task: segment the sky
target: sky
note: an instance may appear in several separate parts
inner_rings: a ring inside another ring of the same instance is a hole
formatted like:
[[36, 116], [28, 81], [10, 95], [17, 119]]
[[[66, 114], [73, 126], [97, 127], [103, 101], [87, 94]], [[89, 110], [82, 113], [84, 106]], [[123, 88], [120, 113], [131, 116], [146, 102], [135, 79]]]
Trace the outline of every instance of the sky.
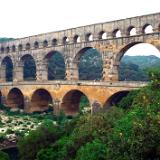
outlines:
[[4, 37], [19, 38], [39, 34], [54, 31], [85, 25], [102, 22], [106, 22], [108, 21], [115, 20], [142, 15], [153, 13], [160, 12], [160, 0], [132, 0], [134, 1], [128, 0], [1, 0], [0, 7], [0, 18], [1, 22], [0, 25], [0, 37]]

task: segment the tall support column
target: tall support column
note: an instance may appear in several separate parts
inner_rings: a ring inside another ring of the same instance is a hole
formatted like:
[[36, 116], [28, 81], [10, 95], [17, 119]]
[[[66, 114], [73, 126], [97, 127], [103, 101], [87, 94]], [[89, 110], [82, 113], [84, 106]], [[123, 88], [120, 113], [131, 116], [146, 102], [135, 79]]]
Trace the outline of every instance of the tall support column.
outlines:
[[60, 107], [62, 102], [58, 99], [55, 99], [53, 105], [53, 111], [55, 115], [59, 115], [61, 110]]
[[30, 107], [29, 109], [30, 105], [30, 101], [31, 101], [26, 95], [24, 98], [24, 110], [25, 112], [29, 112], [29, 111]]
[[71, 81], [69, 80], [77, 81], [79, 78], [78, 66], [78, 62], [69, 61], [69, 60], [65, 63], [67, 63], [66, 66], [66, 80], [68, 80]]
[[113, 64], [110, 71], [109, 75], [110, 81], [114, 81], [114, 82], [119, 80], [119, 75], [118, 71], [119, 65], [117, 64]]
[[137, 35], [141, 35], [143, 32], [142, 28], [144, 27], [136, 27], [136, 33]]
[[118, 81], [118, 68], [119, 64], [117, 62], [117, 65], [114, 61], [114, 53], [110, 51], [107, 51], [103, 52], [103, 74], [102, 81]]
[[24, 65], [22, 64], [17, 64], [14, 66], [13, 75], [13, 82], [22, 82], [24, 80], [23, 75], [23, 71]]
[[47, 81], [48, 79], [48, 65], [46, 61], [41, 61], [43, 60], [37, 62], [36, 71], [36, 80], [39, 81]]
[[0, 82], [5, 82], [6, 80], [6, 66], [4, 65], [2, 65], [0, 69]]

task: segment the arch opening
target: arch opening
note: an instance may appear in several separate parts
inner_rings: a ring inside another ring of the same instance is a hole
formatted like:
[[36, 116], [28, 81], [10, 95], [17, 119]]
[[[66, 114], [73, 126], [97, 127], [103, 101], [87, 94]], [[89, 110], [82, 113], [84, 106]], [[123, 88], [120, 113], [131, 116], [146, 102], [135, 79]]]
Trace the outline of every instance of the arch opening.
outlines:
[[36, 66], [34, 58], [30, 55], [28, 54], [26, 55], [25, 55], [21, 58], [21, 62], [23, 66], [23, 79], [26, 81], [36, 80]]
[[128, 35], [131, 36], [135, 36], [136, 34], [136, 28], [134, 26], [130, 26], [128, 29]]
[[48, 46], [48, 42], [49, 41], [45, 40], [43, 42], [43, 47], [47, 47]]
[[8, 47], [10, 46], [6, 47], [6, 53], [9, 53], [10, 51], [10, 47]]
[[13, 81], [13, 63], [10, 57], [6, 56], [8, 57], [5, 57], [2, 61], [2, 67], [4, 75], [2, 76], [6, 76], [4, 77], [7, 82]]
[[125, 97], [128, 95], [129, 91], [120, 91], [116, 93], [115, 93], [107, 99], [107, 100], [104, 105], [105, 110], [106, 109], [113, 106], [117, 106], [120, 101]]
[[118, 29], [117, 29], [113, 31], [113, 37], [116, 38], [122, 37], [121, 31]]
[[24, 98], [23, 93], [19, 90], [21, 89], [15, 88], [14, 88], [10, 90], [7, 97], [7, 105], [11, 108], [15, 108], [24, 109]]
[[78, 90], [72, 90], [65, 94], [65, 95], [62, 100], [61, 107], [61, 108], [67, 116], [68, 115], [76, 115], [80, 113], [80, 111], [89, 112], [91, 111], [91, 109], [88, 97], [82, 92]]
[[52, 41], [52, 45], [55, 46], [56, 46], [58, 42], [57, 39], [53, 39]]
[[12, 52], [15, 52], [16, 50], [16, 48], [14, 44], [12, 47]]
[[148, 34], [153, 33], [153, 29], [152, 25], [148, 24], [144, 25], [144, 27], [142, 29], [142, 31], [144, 34]]
[[34, 44], [34, 48], [36, 49], [39, 48], [39, 43], [36, 41]]
[[89, 42], [93, 41], [93, 34], [92, 33], [88, 33], [86, 36], [86, 41]]
[[36, 90], [33, 94], [31, 98], [31, 104], [29, 110], [31, 112], [39, 111], [40, 112], [47, 111], [51, 105], [51, 107], [53, 106], [53, 102], [51, 94], [45, 89], [39, 89], [37, 90]]
[[64, 58], [62, 54], [63, 53], [61, 53], [57, 51], [52, 51], [48, 53], [45, 57], [46, 61], [47, 59], [48, 69], [48, 80], [64, 80], [65, 78], [65, 63]]
[[65, 36], [63, 39], [63, 43], [64, 45], [69, 43], [69, 38]]
[[91, 47], [87, 47], [80, 50], [75, 59], [75, 60], [77, 63], [79, 75], [79, 79], [82, 80], [100, 80], [102, 77], [103, 63], [101, 55], [98, 51], [97, 49]]
[[1, 53], [4, 53], [4, 47], [1, 47]]
[[133, 43], [129, 44], [121, 50], [117, 57], [116, 63], [118, 64], [119, 80], [122, 81], [148, 81], [149, 79], [146, 71], [144, 71], [148, 68], [153, 67], [160, 67], [160, 53], [158, 49], [154, 46], [150, 44], [138, 42]]
[[21, 51], [23, 50], [23, 45], [21, 44], [18, 45], [18, 50]]
[[107, 39], [107, 33], [103, 31], [102, 30], [99, 34], [99, 38], [100, 40]]
[[30, 43], [27, 43], [26, 46], [26, 50], [30, 50]]
[[74, 43], [80, 43], [81, 41], [81, 39], [79, 35], [75, 35], [74, 38]]

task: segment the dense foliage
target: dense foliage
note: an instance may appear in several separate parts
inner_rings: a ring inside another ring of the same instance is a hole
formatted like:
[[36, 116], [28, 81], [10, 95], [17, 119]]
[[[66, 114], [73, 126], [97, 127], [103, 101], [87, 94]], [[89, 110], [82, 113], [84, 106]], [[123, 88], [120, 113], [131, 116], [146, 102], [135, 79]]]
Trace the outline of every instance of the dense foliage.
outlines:
[[65, 77], [65, 64], [63, 56], [62, 57], [61, 53], [58, 52], [54, 52], [52, 56], [48, 59], [48, 79], [51, 80], [55, 80], [64, 79]]
[[160, 159], [160, 106], [160, 92], [159, 87], [160, 79], [159, 75], [156, 70], [149, 71], [149, 76], [152, 81], [149, 85], [145, 87], [140, 90], [134, 91], [128, 94], [118, 105], [111, 108], [106, 112], [101, 112], [93, 114], [95, 115], [86, 114], [76, 117], [72, 120], [66, 121], [62, 124], [55, 124], [50, 121], [47, 125], [43, 125], [35, 131], [30, 132], [30, 134], [19, 141], [19, 148], [21, 156], [21, 160], [33, 160], [37, 158], [37, 160], [99, 160], [145, 160]]
[[10, 41], [15, 39], [12, 38], [7, 38], [3, 37], [5, 38], [0, 38], [0, 43]]
[[2, 151], [0, 151], [0, 160], [10, 160], [8, 154]]

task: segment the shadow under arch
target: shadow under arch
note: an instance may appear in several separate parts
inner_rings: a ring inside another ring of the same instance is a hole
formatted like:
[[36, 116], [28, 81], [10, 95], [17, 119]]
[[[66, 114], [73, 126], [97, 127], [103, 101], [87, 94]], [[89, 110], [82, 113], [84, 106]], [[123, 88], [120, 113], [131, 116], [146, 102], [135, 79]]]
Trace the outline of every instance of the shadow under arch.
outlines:
[[35, 60], [33, 56], [29, 54], [26, 54], [22, 56], [20, 60], [20, 65], [22, 65], [23, 69], [23, 79], [27, 81], [32, 80], [36, 80], [36, 64]]
[[5, 57], [4, 57], [1, 64], [1, 68], [3, 69], [3, 73], [4, 75], [2, 76], [6, 76], [2, 78], [6, 78], [4, 79], [8, 82], [9, 81], [13, 81], [13, 63], [12, 59], [8, 56], [7, 56]]
[[52, 107], [53, 103], [53, 99], [50, 93], [45, 89], [41, 88], [36, 90], [35, 90], [32, 95], [31, 98], [31, 103], [29, 108], [29, 112], [33, 112], [37, 111], [41, 112], [45, 111], [49, 109], [49, 105], [50, 106]]
[[61, 52], [57, 51], [53, 51], [55, 50], [51, 51], [44, 57], [44, 61], [45, 60], [47, 64], [48, 80], [64, 80], [65, 78], [66, 67], [65, 64], [64, 56]]
[[66, 115], [77, 115], [80, 111], [80, 105], [81, 99], [82, 97], [86, 97], [89, 103], [90, 103], [88, 98], [82, 91], [75, 89], [68, 91], [64, 96], [62, 100], [62, 102], [60, 108]]
[[20, 89], [18, 88], [12, 88], [9, 92], [7, 96], [7, 106], [11, 108], [15, 108], [24, 109], [24, 96]]
[[130, 91], [129, 90], [125, 90], [123, 91], [119, 91], [110, 96], [106, 101], [104, 105], [104, 109], [107, 109], [113, 106], [116, 106], [122, 99], [128, 95]]
[[79, 79], [82, 80], [100, 80], [102, 77], [103, 66], [103, 62], [102, 57], [100, 53], [96, 48], [90, 47], [84, 47], [86, 48], [82, 48], [76, 55], [74, 59], [74, 63], [77, 65], [79, 75]]

